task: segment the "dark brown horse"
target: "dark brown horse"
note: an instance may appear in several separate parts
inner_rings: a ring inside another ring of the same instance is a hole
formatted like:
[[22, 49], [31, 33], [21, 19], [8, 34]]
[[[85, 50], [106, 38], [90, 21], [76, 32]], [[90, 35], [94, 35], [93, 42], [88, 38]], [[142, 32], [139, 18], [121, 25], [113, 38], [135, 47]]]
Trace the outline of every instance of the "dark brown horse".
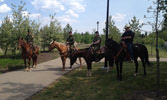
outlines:
[[[95, 55], [91, 52], [93, 51], [91, 47], [89, 48], [81, 49], [77, 50], [73, 53], [72, 54], [71, 61], [72, 59], [71, 64], [72, 65], [77, 61], [75, 60], [79, 57], [83, 57], [86, 62], [88, 71], [87, 76], [91, 76], [92, 74], [91, 69], [92, 71], [92, 62], [95, 61]], [[99, 56], [98, 57], [99, 60], [103, 58], [105, 56], [104, 51], [105, 53], [105, 48], [104, 47], [102, 48], [98, 51]]]
[[[125, 59], [127, 55], [127, 54], [124, 50], [123, 48], [125, 47], [123, 46], [112, 39], [107, 39], [106, 42], [106, 54], [110, 55], [110, 59], [114, 60], [116, 65], [117, 73], [117, 78], [118, 80], [122, 80], [122, 68], [123, 62]], [[150, 66], [150, 63], [148, 57], [149, 59], [148, 55], [148, 51], [146, 47], [144, 45], [140, 44], [133, 44], [132, 50], [133, 48], [133, 53], [135, 65], [136, 67], [134, 76], [135, 75], [138, 73], [138, 63], [137, 58], [139, 57], [141, 60], [143, 67], [144, 71], [144, 75], [146, 75], [145, 63]]]
[[[32, 68], [35, 64], [35, 69], [37, 65], [37, 61], [39, 52], [39, 48], [36, 44], [35, 49], [35, 51], [33, 51], [33, 48], [24, 40], [22, 39], [24, 38], [19, 38], [18, 41], [18, 46], [17, 46], [19, 50], [21, 47], [22, 51], [22, 56], [24, 60], [25, 67], [25, 71], [30, 71], [31, 67], [30, 69], [31, 58], [33, 61]], [[28, 66], [27, 68], [27, 63], [26, 59], [28, 59]]]
[[[57, 48], [57, 50], [58, 50], [61, 57], [62, 62], [63, 66], [62, 70], [64, 71], [65, 69], [65, 65], [67, 57], [69, 56], [68, 51], [68, 47], [64, 44], [57, 42], [53, 40], [50, 44], [49, 49], [50, 50], [54, 50], [52, 49]], [[82, 67], [82, 63], [81, 58], [79, 58], [80, 64], [80, 70]], [[72, 65], [69, 67], [72, 68]], [[78, 49], [77, 47], [76, 49]]]

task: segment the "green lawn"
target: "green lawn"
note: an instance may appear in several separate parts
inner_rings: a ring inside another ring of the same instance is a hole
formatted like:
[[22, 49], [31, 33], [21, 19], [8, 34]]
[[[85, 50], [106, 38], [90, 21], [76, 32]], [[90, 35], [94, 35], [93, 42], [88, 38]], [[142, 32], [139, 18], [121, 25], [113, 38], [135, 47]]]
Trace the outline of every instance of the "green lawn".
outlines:
[[[149, 53], [149, 57], [156, 57], [156, 48], [154, 47], [149, 46], [151, 45], [146, 45], [147, 48]], [[159, 56], [163, 58], [167, 58], [167, 51], [165, 50], [159, 49]], [[152, 52], [151, 53], [151, 51], [152, 51]]]
[[23, 65], [24, 61], [22, 59], [18, 59], [6, 58], [2, 58], [4, 59], [0, 59], [0, 72], [11, 71], [9, 70], [14, 70], [22, 68], [24, 68], [24, 63]]
[[[34, 97], [28, 98], [31, 100], [156, 100], [156, 92], [155, 94], [156, 86], [156, 63], [152, 62], [153, 65], [151, 67], [147, 66], [146, 68], [147, 72], [147, 76], [144, 76], [143, 72], [143, 68], [140, 62], [139, 69], [139, 73], [136, 77], [134, 76], [133, 76], [135, 68], [134, 69], [134, 64], [124, 63], [123, 70], [123, 80], [119, 82], [116, 78], [116, 68], [114, 67], [111, 72], [107, 73], [103, 70], [100, 68], [105, 64], [103, 63], [94, 63], [93, 66], [93, 76], [91, 77], [87, 77], [86, 74], [87, 70], [85, 66], [84, 65], [83, 70], [81, 70], [75, 69], [75, 70], [67, 74], [58, 80], [54, 82], [45, 89], [33, 96]], [[167, 100], [167, 62], [162, 62], [160, 65], [161, 74], [160, 75], [160, 83], [161, 99], [163, 100]]]

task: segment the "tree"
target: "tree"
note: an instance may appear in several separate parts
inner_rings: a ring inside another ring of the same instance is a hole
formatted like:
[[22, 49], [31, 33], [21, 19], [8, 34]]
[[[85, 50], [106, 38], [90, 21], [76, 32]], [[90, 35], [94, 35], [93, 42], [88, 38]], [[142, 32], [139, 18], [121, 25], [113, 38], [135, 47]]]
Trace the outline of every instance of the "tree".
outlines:
[[0, 43], [0, 47], [4, 52], [5, 57], [7, 53], [7, 52], [10, 47], [12, 47], [12, 45], [11, 45], [13, 41], [13, 34], [12, 36], [13, 30], [13, 26], [12, 22], [11, 22], [9, 17], [7, 15], [2, 22], [1, 29], [0, 38], [1, 36]]
[[134, 42], [135, 43], [141, 43], [142, 42], [141, 39], [142, 41], [141, 37], [142, 39], [141, 34], [141, 29], [144, 24], [142, 22], [140, 25], [140, 20], [138, 19], [134, 16], [129, 23], [130, 26], [132, 31], [135, 33]]
[[[120, 38], [121, 34], [119, 30], [115, 25], [115, 23], [113, 19], [112, 21], [112, 16], [109, 16], [109, 33], [108, 34], [109, 38], [113, 38], [113, 40], [118, 41], [116, 42], [120, 41]], [[103, 30], [105, 34], [106, 29], [103, 29]]]
[[62, 41], [63, 39], [62, 29], [60, 24], [55, 17], [56, 14], [52, 14], [54, 15], [49, 15], [51, 19], [49, 26], [47, 25], [45, 25], [45, 26], [41, 28], [40, 32], [41, 36], [41, 45], [44, 51], [46, 50], [44, 49], [48, 47], [50, 42], [53, 40], [58, 41]]
[[15, 53], [16, 49], [17, 45], [16, 47], [18, 37], [22, 37], [24, 38], [26, 36], [27, 30], [28, 29], [30, 28], [30, 24], [29, 26], [30, 21], [28, 17], [24, 16], [23, 15], [23, 11], [24, 13], [27, 9], [26, 10], [25, 5], [26, 3], [21, 0], [19, 5], [16, 5], [12, 4], [12, 18], [14, 31], [13, 29], [13, 36], [12, 34], [13, 38], [13, 43], [12, 41], [13, 45], [12, 43], [13, 47], [13, 53]]
[[162, 11], [164, 19], [162, 27], [163, 32], [165, 30], [167, 30], [167, 0], [160, 0], [159, 4], [160, 2], [160, 7], [158, 8]]
[[68, 33], [73, 30], [72, 29], [72, 28], [69, 23], [68, 23], [63, 30], [64, 39], [66, 40], [68, 36]]

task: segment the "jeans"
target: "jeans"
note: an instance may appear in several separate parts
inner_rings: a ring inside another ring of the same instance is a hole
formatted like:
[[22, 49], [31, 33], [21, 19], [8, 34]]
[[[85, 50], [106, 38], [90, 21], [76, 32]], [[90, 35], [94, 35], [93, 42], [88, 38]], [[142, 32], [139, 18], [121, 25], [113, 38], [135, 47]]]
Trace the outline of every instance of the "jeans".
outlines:
[[126, 42], [125, 44], [127, 45], [129, 54], [130, 54], [131, 59], [133, 59], [133, 47], [132, 49], [133, 43], [131, 42]]

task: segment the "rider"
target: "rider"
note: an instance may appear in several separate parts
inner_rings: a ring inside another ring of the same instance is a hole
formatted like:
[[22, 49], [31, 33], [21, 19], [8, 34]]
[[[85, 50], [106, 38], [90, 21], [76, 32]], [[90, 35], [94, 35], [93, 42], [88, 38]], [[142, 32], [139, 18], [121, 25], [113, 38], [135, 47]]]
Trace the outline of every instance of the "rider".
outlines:
[[99, 32], [97, 31], [94, 33], [96, 34], [93, 40], [93, 44], [92, 42], [91, 47], [95, 48], [94, 49], [95, 61], [98, 62], [100, 60], [99, 57], [98, 53], [96, 52], [100, 49], [101, 39], [99, 35]]
[[130, 30], [130, 26], [128, 25], [125, 26], [125, 31], [122, 36], [121, 39], [123, 45], [125, 45], [126, 44], [128, 48], [128, 52], [129, 52], [131, 58], [130, 61], [131, 63], [133, 60], [133, 49], [132, 48], [134, 36], [135, 35], [133, 31]]
[[69, 35], [66, 41], [66, 44], [69, 45], [69, 53], [71, 54], [74, 48], [74, 38], [72, 34], [72, 30], [71, 32], [70, 30]]
[[29, 29], [28, 29], [27, 33], [28, 31], [28, 33], [26, 37], [26, 40], [29, 45], [29, 46], [33, 48], [33, 51], [35, 51], [35, 47], [33, 45], [33, 40], [34, 38]]

